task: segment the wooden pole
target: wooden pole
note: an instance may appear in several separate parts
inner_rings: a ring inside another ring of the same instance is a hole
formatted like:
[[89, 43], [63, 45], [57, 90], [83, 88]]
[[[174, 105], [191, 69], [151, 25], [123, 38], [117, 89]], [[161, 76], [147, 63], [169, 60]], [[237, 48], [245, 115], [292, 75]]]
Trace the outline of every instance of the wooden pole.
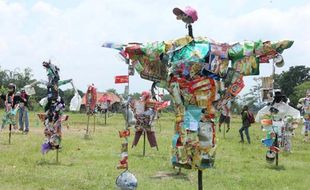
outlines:
[[202, 170], [198, 170], [198, 190], [203, 190], [203, 186], [202, 177]]
[[88, 113], [87, 118], [88, 116], [87, 123], [86, 134], [84, 136], [85, 139], [89, 139], [90, 138], [89, 129], [90, 116]]
[[225, 122], [223, 124], [224, 128], [223, 133], [223, 137], [225, 140], [225, 134], [226, 128], [225, 130], [226, 123], [225, 125], [226, 120], [225, 118]]
[[106, 126], [107, 114], [107, 110], [105, 110], [105, 124]]
[[57, 148], [56, 151], [56, 162], [57, 164], [59, 159], [57, 158], [59, 158], [58, 153], [59, 155], [59, 148]]
[[145, 146], [146, 136], [145, 138], [146, 134], [144, 133], [146, 133], [144, 129], [143, 130], [143, 140], [144, 138], [143, 145], [143, 156], [145, 156], [145, 148], [146, 150]]
[[[276, 132], [276, 140], [275, 138], [276, 144], [277, 149], [279, 147], [278, 140], [278, 135]], [[279, 158], [278, 152], [276, 152], [276, 166], [278, 166], [278, 156]]]
[[89, 124], [90, 116], [88, 114], [88, 118], [87, 125], [86, 134], [88, 134], [89, 128]]
[[94, 123], [93, 128], [93, 132], [95, 132], [96, 126], [96, 115], [94, 113], [93, 117], [94, 115]]
[[9, 144], [11, 144], [11, 140], [12, 130], [12, 125], [10, 123], [9, 128]]

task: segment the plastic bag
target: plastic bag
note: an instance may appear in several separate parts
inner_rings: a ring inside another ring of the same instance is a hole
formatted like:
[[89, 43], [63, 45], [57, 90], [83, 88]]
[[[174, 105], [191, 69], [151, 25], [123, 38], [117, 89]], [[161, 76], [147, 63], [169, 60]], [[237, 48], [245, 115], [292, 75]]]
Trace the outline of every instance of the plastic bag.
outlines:
[[39, 102], [39, 104], [43, 107], [45, 107], [48, 102], [48, 101], [47, 97], [42, 98]]
[[69, 107], [70, 111], [79, 111], [81, 106], [82, 100], [81, 96], [77, 93], [79, 92], [75, 92], [75, 94], [71, 100], [70, 102], [70, 106]]
[[244, 57], [243, 50], [243, 46], [239, 43], [234, 44], [228, 51], [228, 54], [230, 58], [234, 61], [235, 60], [240, 59]]
[[202, 112], [201, 111], [202, 109], [198, 107], [189, 105], [191, 106], [188, 106], [186, 112], [185, 110], [185, 114], [183, 126], [184, 128], [193, 131], [197, 131]]
[[24, 85], [24, 89], [27, 95], [31, 95], [30, 96], [35, 94], [36, 93], [34, 87], [30, 85], [26, 85], [25, 87]]

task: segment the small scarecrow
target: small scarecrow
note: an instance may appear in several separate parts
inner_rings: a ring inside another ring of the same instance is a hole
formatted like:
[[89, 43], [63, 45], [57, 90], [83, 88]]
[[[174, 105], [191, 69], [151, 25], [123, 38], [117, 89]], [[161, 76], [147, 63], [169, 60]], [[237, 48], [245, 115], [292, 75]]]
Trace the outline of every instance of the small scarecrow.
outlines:
[[90, 134], [89, 127], [89, 121], [91, 116], [95, 117], [94, 118], [94, 122], [93, 124], [94, 126], [93, 131], [95, 131], [96, 115], [95, 116], [97, 109], [96, 111], [97, 101], [97, 91], [94, 85], [94, 84], [88, 86], [85, 97], [86, 97], [86, 105], [85, 103], [86, 108], [86, 112], [88, 120], [87, 121], [87, 127], [85, 137], [88, 138]]
[[5, 113], [2, 119], [2, 123], [0, 131], [7, 125], [10, 125], [10, 133], [12, 125], [15, 130], [17, 129], [16, 122], [16, 115], [18, 108], [19, 99], [18, 96], [17, 97], [15, 93], [16, 89], [16, 85], [12, 83], [11, 82], [8, 86], [8, 91], [6, 95], [1, 95], [1, 99], [4, 101], [5, 109]]
[[143, 91], [141, 95], [140, 100], [136, 100], [132, 102], [132, 106], [134, 114], [135, 120], [136, 118], [135, 129], [136, 129], [135, 134], [134, 140], [132, 144], [132, 147], [137, 146], [137, 145], [142, 134], [144, 135], [146, 134], [148, 140], [151, 147], [156, 147], [158, 151], [158, 146], [155, 134], [154, 125], [153, 127], [153, 122], [155, 118], [157, 110], [155, 109], [156, 103], [156, 101], [151, 99], [151, 93], [147, 91]]

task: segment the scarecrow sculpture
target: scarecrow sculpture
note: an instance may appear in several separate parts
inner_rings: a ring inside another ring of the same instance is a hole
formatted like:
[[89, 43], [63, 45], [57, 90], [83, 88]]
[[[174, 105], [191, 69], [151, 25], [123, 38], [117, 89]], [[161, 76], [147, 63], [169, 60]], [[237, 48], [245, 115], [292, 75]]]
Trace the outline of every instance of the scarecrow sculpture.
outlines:
[[9, 125], [9, 144], [11, 144], [12, 126], [15, 131], [17, 129], [16, 122], [16, 116], [19, 106], [20, 97], [19, 96], [15, 94], [16, 89], [16, 85], [12, 83], [11, 82], [8, 86], [8, 91], [6, 95], [2, 95], [1, 93], [1, 98], [4, 102], [5, 107], [5, 111], [4, 115], [2, 119], [2, 123], [0, 128], [0, 132], [3, 130], [6, 125]]
[[227, 43], [219, 43], [206, 37], [193, 37], [191, 24], [198, 19], [196, 11], [188, 6], [184, 11], [175, 7], [173, 11], [177, 18], [185, 22], [189, 30], [189, 35], [175, 40], [149, 43], [143, 44], [134, 43], [124, 44], [115, 44], [107, 43], [102, 46], [120, 50], [120, 54], [130, 60], [130, 64], [135, 68], [142, 78], [152, 81], [158, 86], [167, 89], [174, 100], [175, 114], [175, 133], [172, 139], [172, 157], [171, 161], [174, 166], [190, 169], [194, 168], [202, 170], [213, 166], [216, 148], [214, 119], [216, 111], [220, 110], [228, 101], [233, 99], [244, 88], [243, 76], [259, 75], [259, 67], [260, 63], [269, 63], [270, 58], [277, 62], [283, 61], [281, 53], [292, 45], [293, 41], [286, 40], [277, 42], [263, 41], [246, 41], [242, 43], [229, 44]]
[[15, 84], [11, 83], [8, 86], [8, 93], [5, 95], [1, 95], [1, 99], [4, 101], [5, 109], [5, 113], [2, 119], [2, 124], [0, 130], [1, 131], [8, 123], [10, 126], [10, 132], [11, 130], [12, 125], [14, 129], [17, 129], [16, 124], [16, 113], [18, 109], [18, 98], [15, 94], [16, 88]]
[[146, 133], [149, 143], [152, 148], [156, 147], [158, 151], [158, 147], [154, 129], [153, 122], [155, 118], [155, 104], [156, 103], [151, 100], [151, 93], [147, 91], [143, 91], [140, 100], [135, 100], [131, 102], [131, 108], [133, 111], [136, 122], [135, 123], [135, 130], [136, 128], [134, 140], [132, 144], [132, 147], [137, 146], [138, 143], [141, 136], [141, 135]]
[[57, 150], [61, 148], [61, 142], [62, 130], [61, 125], [62, 121], [68, 120], [68, 116], [64, 116], [63, 113], [65, 106], [63, 99], [59, 95], [59, 86], [63, 84], [67, 83], [71, 81], [60, 81], [59, 68], [53, 64], [49, 61], [50, 62], [43, 62], [43, 67], [45, 67], [47, 72], [48, 80], [46, 84], [47, 88], [47, 102], [44, 108], [45, 112], [44, 114], [38, 114], [39, 118], [44, 122], [45, 129], [44, 132], [46, 139], [41, 148], [42, 154], [46, 153], [50, 150]]
[[[163, 109], [168, 105], [167, 102], [160, 102], [155, 100], [151, 98], [151, 93], [147, 91], [143, 91], [140, 100], [135, 100], [131, 101], [131, 106], [130, 106], [133, 111], [135, 120], [134, 124], [136, 129], [135, 134], [134, 140], [132, 144], [132, 148], [133, 147], [137, 145], [142, 134], [144, 135], [146, 134], [148, 140], [151, 147], [156, 147], [158, 151], [158, 146], [155, 134], [155, 130], [153, 124], [153, 123], [156, 118], [157, 113], [158, 111]], [[144, 155], [145, 154], [145, 150], [144, 150], [143, 154]]]
[[282, 147], [284, 151], [289, 152], [291, 151], [291, 141], [292, 133], [295, 128], [296, 124], [298, 124], [298, 120], [300, 119], [300, 115], [299, 111], [295, 109], [288, 105], [286, 96], [282, 95], [280, 91], [276, 91], [274, 97], [273, 102], [261, 109], [257, 114], [255, 120], [260, 122], [262, 125], [262, 129], [267, 132], [266, 138], [261, 141], [268, 149], [266, 154], [266, 158], [267, 162], [272, 163], [276, 160], [276, 165], [278, 165], [278, 154]]
[[90, 85], [89, 84], [86, 94], [86, 113], [88, 118], [87, 123], [87, 127], [85, 137], [88, 137], [89, 135], [89, 124], [90, 116], [93, 116], [94, 118], [94, 129], [93, 129], [95, 132], [95, 116], [97, 101], [97, 91], [94, 85], [94, 84]]

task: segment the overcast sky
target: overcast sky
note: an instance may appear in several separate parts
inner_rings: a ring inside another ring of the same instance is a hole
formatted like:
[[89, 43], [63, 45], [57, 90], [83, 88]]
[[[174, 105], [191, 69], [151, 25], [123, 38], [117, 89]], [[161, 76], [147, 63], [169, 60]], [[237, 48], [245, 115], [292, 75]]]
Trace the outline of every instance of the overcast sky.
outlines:
[[[0, 0], [0, 63], [1, 69], [10, 69], [31, 67], [36, 79], [46, 79], [45, 71], [42, 66], [42, 61], [50, 60], [61, 68], [61, 79], [72, 78], [79, 89], [85, 91], [88, 84], [94, 83], [100, 92], [113, 87], [122, 94], [125, 85], [114, 85], [114, 75], [127, 74], [127, 66], [118, 58], [117, 51], [100, 47], [105, 41], [122, 42], [141, 42], [169, 40], [178, 38], [187, 34], [184, 24], [176, 19], [172, 12], [173, 7], [185, 8], [188, 4], [197, 10], [199, 19], [193, 25], [194, 36], [206, 36], [220, 42], [233, 42], [247, 40], [273, 40], [290, 39], [295, 41], [294, 45], [283, 53], [285, 61], [285, 66], [276, 70], [277, 74], [291, 66], [298, 65], [309, 65], [310, 55], [309, 51], [310, 43], [310, 2], [306, 0], [198, 0], [185, 1], [181, 0], [71, 0]], [[149, 89], [150, 83], [135, 75], [131, 80], [130, 92], [138, 92]], [[261, 68], [261, 76], [267, 76], [271, 74], [272, 64], [263, 64]], [[247, 77], [245, 92], [253, 85], [253, 77]]]

